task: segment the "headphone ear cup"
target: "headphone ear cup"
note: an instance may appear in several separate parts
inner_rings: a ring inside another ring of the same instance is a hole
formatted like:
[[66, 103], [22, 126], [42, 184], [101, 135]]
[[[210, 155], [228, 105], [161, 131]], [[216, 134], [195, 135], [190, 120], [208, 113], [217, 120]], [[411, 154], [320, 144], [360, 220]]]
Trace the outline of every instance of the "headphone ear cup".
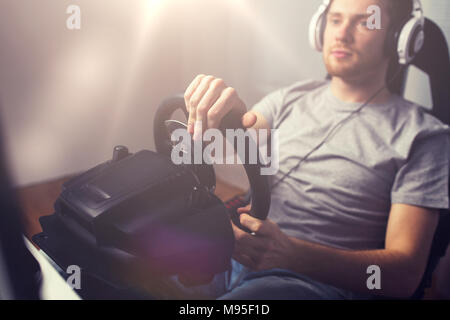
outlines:
[[309, 39], [310, 45], [313, 49], [317, 51], [321, 51], [322, 49], [322, 43], [320, 40], [320, 25], [322, 20], [322, 16], [315, 14], [311, 20], [309, 28]]
[[400, 36], [405, 29], [405, 25], [409, 22], [411, 18], [406, 18], [408, 19], [404, 19], [401, 23], [397, 24], [393, 27], [390, 27], [387, 33], [385, 44], [385, 54], [393, 59], [399, 60], [399, 40]]
[[398, 52], [398, 48], [400, 35], [404, 29], [405, 25], [407, 24], [410, 19], [409, 17], [405, 19], [400, 23], [396, 24], [394, 27], [390, 27], [387, 33], [385, 45], [385, 54], [388, 56], [397, 60], [399, 59]]
[[411, 41], [409, 50], [410, 54], [414, 56], [414, 57], [420, 52], [423, 47], [425, 40], [425, 35], [424, 28], [420, 24], [414, 31]]
[[424, 42], [424, 32], [423, 25], [420, 19], [412, 18], [404, 25], [399, 35], [398, 36], [397, 47], [399, 62], [401, 64], [408, 64], [412, 61], [423, 46]]
[[310, 46], [315, 50], [321, 52], [323, 48], [323, 37], [326, 24], [326, 13], [329, 5], [329, 1], [324, 1], [324, 2], [313, 16], [310, 22], [309, 29], [309, 38]]

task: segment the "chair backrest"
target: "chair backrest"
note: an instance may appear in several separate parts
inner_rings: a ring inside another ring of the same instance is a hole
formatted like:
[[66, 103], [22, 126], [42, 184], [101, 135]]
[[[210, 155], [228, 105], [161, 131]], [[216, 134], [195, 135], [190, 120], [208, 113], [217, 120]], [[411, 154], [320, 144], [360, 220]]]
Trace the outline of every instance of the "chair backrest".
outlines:
[[[450, 83], [450, 62], [448, 45], [445, 36], [442, 31], [433, 21], [426, 19], [425, 26], [425, 42], [422, 50], [413, 61], [412, 64], [427, 74], [429, 78], [433, 107], [430, 113], [444, 123], [450, 126], [450, 91], [448, 87]], [[427, 267], [420, 284], [411, 299], [419, 299], [423, 297], [425, 289], [431, 286], [432, 274], [436, 267], [440, 259], [445, 253], [450, 241], [450, 210], [441, 210], [439, 223], [433, 240], [428, 262]], [[391, 91], [403, 95], [406, 81], [407, 71], [405, 70], [390, 86]], [[396, 69], [391, 67], [391, 72]]]
[[[450, 91], [448, 88], [450, 81], [450, 71], [449, 48], [445, 36], [440, 28], [432, 21], [426, 18], [425, 25], [425, 40], [424, 47], [412, 62], [411, 64], [415, 66], [424, 72], [429, 76], [432, 98], [433, 107], [430, 113], [447, 125], [450, 125]], [[407, 74], [407, 69], [390, 84], [390, 91], [403, 95], [405, 87]], [[391, 66], [387, 79], [389, 78], [396, 72], [398, 64], [395, 61]]]

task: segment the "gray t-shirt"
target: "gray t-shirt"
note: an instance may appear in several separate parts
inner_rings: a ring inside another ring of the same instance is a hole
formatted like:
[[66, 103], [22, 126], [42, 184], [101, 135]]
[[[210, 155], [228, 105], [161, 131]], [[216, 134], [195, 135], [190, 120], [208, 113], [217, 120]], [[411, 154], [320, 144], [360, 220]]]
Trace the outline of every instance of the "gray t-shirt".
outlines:
[[[286, 234], [302, 239], [343, 249], [362, 250], [383, 248], [391, 204], [399, 203], [431, 208], [449, 208], [448, 190], [450, 147], [450, 128], [429, 114], [421, 107], [405, 100], [399, 96], [394, 96], [385, 104], [370, 104], [343, 124], [324, 145], [316, 151], [287, 178], [272, 190], [269, 218], [278, 224]], [[319, 144], [336, 124], [360, 107], [361, 103], [348, 103], [338, 100], [331, 91], [329, 81], [307, 81], [298, 83], [270, 94], [255, 106], [253, 110], [260, 112], [279, 133], [279, 172], [271, 178], [272, 186], [310, 151]]]

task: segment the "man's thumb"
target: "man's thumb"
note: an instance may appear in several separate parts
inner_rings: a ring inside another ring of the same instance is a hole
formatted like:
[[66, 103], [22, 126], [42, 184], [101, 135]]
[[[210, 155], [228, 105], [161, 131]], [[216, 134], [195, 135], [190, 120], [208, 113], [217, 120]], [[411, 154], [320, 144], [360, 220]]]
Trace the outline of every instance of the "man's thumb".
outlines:
[[257, 118], [256, 114], [251, 111], [248, 112], [243, 115], [242, 120], [242, 124], [245, 128], [249, 128], [253, 127], [256, 123], [257, 122]]

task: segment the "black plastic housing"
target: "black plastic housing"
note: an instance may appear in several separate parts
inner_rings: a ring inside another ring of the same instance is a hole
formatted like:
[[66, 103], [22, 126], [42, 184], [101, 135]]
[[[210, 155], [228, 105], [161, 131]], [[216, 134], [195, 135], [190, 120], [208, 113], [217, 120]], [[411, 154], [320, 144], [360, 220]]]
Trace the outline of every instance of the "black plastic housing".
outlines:
[[55, 214], [39, 219], [44, 231], [32, 238], [64, 271], [70, 265], [78, 265], [90, 274], [113, 283], [138, 283], [137, 275], [152, 277], [176, 275], [195, 275], [216, 274], [228, 269], [234, 246], [234, 237], [226, 207], [217, 197], [201, 184], [189, 166], [177, 166], [166, 156], [150, 151], [144, 150], [116, 161], [109, 161], [99, 165], [67, 182], [55, 204]]

